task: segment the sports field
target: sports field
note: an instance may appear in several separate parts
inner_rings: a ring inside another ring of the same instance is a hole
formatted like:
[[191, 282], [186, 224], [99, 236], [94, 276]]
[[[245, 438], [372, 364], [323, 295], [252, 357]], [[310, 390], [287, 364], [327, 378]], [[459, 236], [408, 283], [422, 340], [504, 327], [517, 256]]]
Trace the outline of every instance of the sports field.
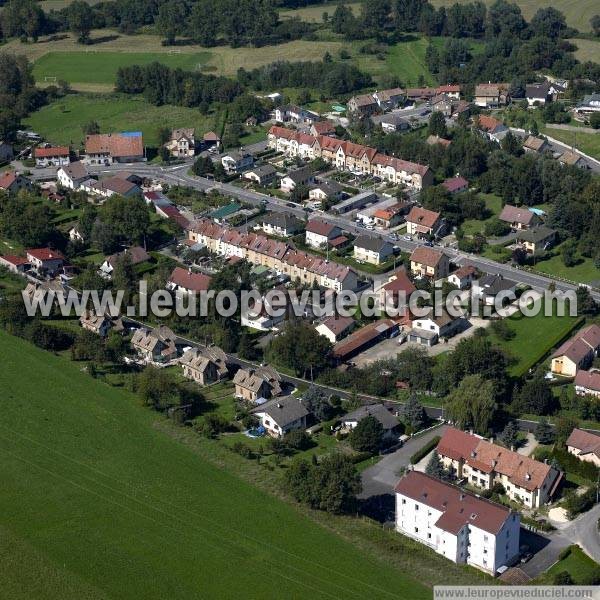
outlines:
[[256, 598], [336, 598], [353, 599], [430, 598], [431, 592], [388, 565], [371, 559], [352, 545], [300, 515], [295, 509], [202, 460], [193, 450], [152, 427], [158, 416], [139, 406], [131, 395], [93, 380], [74, 365], [0, 331], [0, 396], [3, 400], [0, 422], [1, 479], [0, 513], [2, 597], [14, 599], [183, 598], [223, 599]]

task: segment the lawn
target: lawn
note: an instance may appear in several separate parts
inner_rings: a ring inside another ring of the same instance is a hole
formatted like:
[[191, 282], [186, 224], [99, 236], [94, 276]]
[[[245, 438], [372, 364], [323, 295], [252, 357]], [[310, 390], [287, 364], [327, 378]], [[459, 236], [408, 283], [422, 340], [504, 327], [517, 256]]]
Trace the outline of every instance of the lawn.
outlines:
[[4, 485], [0, 497], [0, 530], [3, 540], [0, 563], [4, 597], [9, 598], [206, 598], [258, 597], [263, 598], [390, 598], [394, 597], [429, 598], [432, 592], [388, 564], [376, 561], [349, 542], [330, 533], [288, 505], [205, 461], [191, 446], [182, 444], [157, 425], [157, 415], [139, 406], [131, 394], [91, 379], [75, 365], [1, 332], [0, 337], [0, 391], [5, 402], [0, 420], [1, 476]]
[[572, 545], [570, 555], [554, 564], [547, 572], [550, 577], [560, 572], [567, 571], [571, 576], [575, 585], [581, 585], [591, 581], [594, 576], [597, 576], [600, 570], [600, 566], [582, 550], [579, 546]]
[[559, 317], [555, 315], [546, 318], [543, 309], [539, 314], [533, 317], [527, 317], [519, 312], [504, 320], [515, 334], [515, 338], [508, 340], [500, 339], [489, 329], [492, 340], [510, 356], [514, 362], [510, 366], [509, 371], [511, 375], [518, 377], [524, 375], [528, 370], [539, 362], [557, 345], [570, 334], [575, 327], [581, 322], [581, 318], [567, 316]]
[[534, 267], [535, 270], [552, 276], [560, 277], [569, 281], [588, 284], [600, 281], [600, 270], [595, 267], [592, 259], [584, 257], [580, 257], [580, 262], [574, 266], [570, 267], [565, 266], [561, 257], [560, 246], [553, 250], [554, 255], [548, 260], [538, 262]]
[[588, 155], [600, 161], [600, 133], [583, 133], [572, 131], [559, 130], [551, 128], [541, 128], [541, 133], [545, 135], [553, 138], [563, 143], [573, 147]]
[[465, 235], [471, 236], [480, 233], [484, 233], [485, 224], [490, 221], [500, 213], [502, 209], [502, 200], [499, 196], [492, 194], [480, 194], [480, 196], [485, 202], [486, 207], [490, 214], [488, 218], [484, 220], [470, 219], [465, 221], [461, 226], [461, 228]]
[[99, 123], [102, 132], [142, 130], [144, 137], [144, 143], [149, 146], [158, 146], [158, 134], [161, 127], [195, 127], [199, 135], [218, 127], [219, 115], [203, 116], [199, 111], [189, 108], [168, 105], [157, 107], [150, 104], [141, 97], [121, 95], [83, 94], [73, 94], [49, 105], [32, 114], [26, 121], [26, 125], [54, 144], [71, 144], [76, 147], [80, 145], [84, 136], [81, 127], [93, 120]]

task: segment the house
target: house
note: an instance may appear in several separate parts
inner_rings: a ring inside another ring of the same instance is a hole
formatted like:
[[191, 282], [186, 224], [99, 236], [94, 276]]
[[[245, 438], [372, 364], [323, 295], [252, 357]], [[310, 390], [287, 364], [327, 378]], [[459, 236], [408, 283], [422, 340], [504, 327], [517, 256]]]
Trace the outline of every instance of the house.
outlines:
[[369, 116], [379, 110], [379, 105], [373, 95], [369, 94], [365, 94], [354, 96], [348, 101], [347, 106], [348, 112], [358, 117], [364, 117]]
[[560, 346], [556, 352], [552, 355], [551, 370], [553, 374], [569, 377], [575, 377], [578, 371], [589, 367], [600, 350], [600, 326], [593, 324], [582, 329], [574, 336]]
[[449, 427], [445, 430], [437, 447], [437, 452], [444, 466], [460, 479], [465, 479], [470, 485], [489, 490], [498, 482], [502, 485], [510, 499], [533, 509], [538, 509], [551, 500], [563, 477], [561, 472], [550, 465], [492, 443], [478, 436]]
[[[575, 428], [571, 433], [566, 442], [567, 451], [582, 461], [591, 463], [600, 468], [600, 436], [581, 429]], [[579, 373], [588, 373], [582, 371]], [[596, 374], [599, 378], [600, 374]]]
[[509, 224], [513, 230], [521, 230], [536, 226], [541, 223], [539, 216], [525, 207], [518, 207], [507, 204], [503, 208], [498, 218], [503, 221]]
[[426, 246], [420, 246], [415, 248], [410, 257], [411, 273], [417, 277], [424, 278], [428, 278], [434, 280], [442, 279], [448, 276], [449, 272], [449, 257], [444, 253]]
[[574, 151], [568, 151], [559, 156], [558, 160], [562, 165], [575, 166], [581, 168], [588, 168], [588, 165], [583, 156]]
[[454, 102], [449, 96], [445, 94], [440, 94], [442, 95], [437, 95], [430, 100], [432, 112], [440, 112], [447, 118], [452, 115], [454, 106]]
[[430, 210], [415, 206], [410, 211], [406, 218], [407, 228], [407, 233], [411, 235], [426, 236], [433, 236], [437, 234], [441, 227], [442, 223], [441, 216], [439, 212], [430, 211]]
[[32, 188], [31, 181], [23, 175], [19, 174], [12, 170], [7, 170], [0, 174], [0, 190], [15, 194], [20, 190], [24, 189], [28, 190]]
[[464, 192], [469, 190], [469, 182], [464, 178], [460, 176], [450, 178], [446, 179], [441, 185], [451, 194], [455, 194]]
[[429, 135], [426, 140], [426, 144], [432, 146], [439, 145], [446, 149], [452, 144], [451, 140], [443, 138], [438, 135]]
[[579, 370], [574, 380], [575, 390], [576, 394], [580, 396], [594, 396], [600, 399], [600, 372], [596, 370], [591, 371]]
[[138, 246], [134, 246], [116, 254], [106, 257], [100, 268], [101, 273], [107, 276], [111, 275], [114, 269], [114, 267], [117, 261], [126, 257], [131, 261], [132, 266], [134, 266], [150, 260], [151, 258], [144, 248]]
[[454, 272], [449, 275], [447, 279], [449, 283], [453, 285], [460, 290], [468, 288], [476, 277], [477, 275], [477, 270], [471, 265], [466, 265], [461, 267]]
[[377, 103], [380, 109], [385, 112], [399, 107], [405, 101], [405, 93], [403, 89], [399, 88], [394, 88], [390, 89], [373, 92], [372, 96]]
[[328, 244], [330, 248], [336, 251], [341, 251], [349, 245], [350, 241], [348, 237], [341, 235], [329, 241]]
[[65, 188], [77, 191], [84, 182], [90, 179], [87, 169], [84, 163], [80, 161], [75, 161], [65, 166], [61, 166], [57, 171], [57, 181], [59, 185]]
[[555, 101], [559, 95], [565, 93], [565, 88], [555, 83], [552, 83], [547, 80], [543, 82], [530, 84], [526, 85], [526, 91], [525, 96], [530, 107], [533, 106], [544, 105], [548, 102]]
[[416, 291], [416, 287], [407, 274], [404, 268], [400, 268], [389, 275], [387, 281], [380, 286], [377, 290], [379, 297], [379, 303], [382, 308], [393, 308], [399, 311], [405, 310], [412, 294]]
[[121, 333], [124, 331], [124, 327], [122, 319], [118, 316], [112, 316], [107, 313], [103, 314], [99, 314], [90, 310], [86, 310], [80, 317], [79, 321], [82, 328], [92, 332], [104, 338], [107, 337], [111, 330]]
[[13, 255], [4, 255], [0, 257], [0, 267], [5, 268], [14, 273], [20, 274], [24, 273], [30, 269], [31, 265], [27, 259], [25, 258]]
[[131, 344], [141, 358], [149, 362], [165, 363], [177, 358], [178, 353], [177, 338], [174, 332], [166, 326], [162, 325], [151, 330], [142, 327], [136, 330], [132, 337]]
[[327, 120], [319, 121], [312, 124], [310, 128], [310, 134], [315, 137], [320, 136], [332, 136], [336, 134], [336, 129], [332, 122]]
[[214, 148], [218, 149], [221, 143], [221, 140], [218, 134], [217, 135], [213, 130], [204, 134], [203, 137], [202, 146], [205, 148]]
[[312, 168], [307, 165], [307, 166], [291, 171], [281, 179], [280, 188], [283, 192], [288, 193], [292, 192], [297, 186], [307, 186], [314, 181], [314, 174]]
[[[289, 291], [284, 285], [275, 287], [273, 291], [282, 292], [273, 298], [268, 294], [263, 296], [258, 306], [251, 300], [247, 310], [242, 310], [240, 317], [240, 322], [242, 327], [248, 327], [258, 331], [267, 331], [278, 330], [280, 325], [289, 317], [289, 311], [291, 306], [291, 302], [289, 296]], [[260, 265], [251, 270], [251, 274], [261, 275], [269, 272], [266, 267]], [[285, 298], [285, 302], [283, 308], [280, 302], [279, 298]]]
[[526, 153], [530, 153], [541, 154], [551, 150], [547, 140], [531, 135], [529, 135], [523, 144], [523, 148]]
[[470, 493], [421, 472], [410, 469], [394, 487], [396, 508], [395, 527], [398, 532], [420, 542], [455, 563], [469, 565], [493, 575], [503, 566], [509, 566], [517, 562], [520, 554], [520, 515], [506, 507]]
[[397, 323], [390, 319], [379, 319], [357, 330], [341, 341], [335, 344], [332, 354], [333, 358], [339, 362], [347, 361], [381, 341], [396, 336], [399, 331], [399, 327]]
[[320, 120], [320, 116], [314, 112], [295, 105], [285, 105], [275, 108], [275, 121], [283, 123], [289, 122], [291, 123], [303, 125], [312, 125]]
[[508, 83], [490, 83], [486, 84], [480, 84], [476, 85], [474, 94], [475, 98], [475, 105], [484, 108], [496, 108], [508, 104], [510, 101], [510, 97], [508, 91], [510, 87]]
[[51, 298], [53, 303], [56, 302], [60, 304], [61, 300], [66, 300], [67, 296], [67, 291], [61, 282], [57, 280], [51, 280], [40, 283], [28, 283], [22, 293], [23, 296], [29, 299], [33, 306], [37, 305], [41, 307], [47, 298]]
[[412, 328], [408, 335], [408, 341], [417, 344], [430, 347], [436, 345], [440, 339], [448, 339], [457, 333], [459, 329], [465, 325], [464, 319], [450, 315], [442, 306], [431, 308], [426, 316], [416, 318], [412, 323]]
[[96, 165], [108, 165], [114, 163], [127, 163], [145, 161], [143, 137], [141, 132], [124, 132], [122, 133], [99, 134], [87, 135], [85, 141], [85, 155], [83, 159], [84, 163]]
[[430, 88], [407, 88], [406, 93], [407, 100], [412, 102], [421, 101], [429, 101], [438, 94], [436, 88]]
[[282, 391], [281, 380], [279, 375], [272, 367], [264, 366], [257, 369], [252, 368], [240, 369], [236, 372], [233, 381], [235, 385], [235, 396], [249, 402], [255, 402], [261, 398], [269, 398], [279, 396]]
[[309, 194], [309, 200], [321, 202], [326, 201], [338, 201], [342, 199], [344, 195], [343, 189], [336, 181], [329, 181], [325, 182], [319, 182], [312, 185]]
[[192, 348], [187, 350], [180, 359], [184, 377], [192, 380], [202, 385], [208, 385], [220, 381], [228, 376], [228, 358], [221, 348], [214, 346], [206, 347]]
[[305, 234], [305, 244], [314, 248], [321, 248], [325, 247], [329, 241], [342, 235], [342, 231], [338, 225], [331, 224], [321, 220], [313, 219], [307, 222]]
[[376, 210], [372, 215], [376, 226], [384, 229], [388, 229], [398, 225], [404, 221], [404, 217], [413, 204], [406, 202], [400, 202], [390, 206]]
[[321, 335], [325, 336], [333, 345], [350, 333], [356, 324], [356, 322], [353, 318], [336, 315], [327, 318], [320, 323], [315, 327], [316, 331]]
[[36, 167], [40, 168], [53, 167], [60, 167], [68, 165], [70, 162], [70, 151], [69, 147], [62, 146], [58, 147], [48, 146], [42, 147], [36, 147], [34, 150], [34, 156], [36, 164]]
[[476, 127], [482, 132], [492, 141], [499, 142], [508, 134], [509, 128], [496, 118], [485, 115], [478, 115], [475, 119]]
[[575, 109], [575, 113], [579, 115], [589, 116], [596, 112], [600, 112], [600, 93], [595, 93], [590, 95], [586, 95], [583, 100], [583, 101], [578, 104]]
[[510, 297], [514, 295], [516, 291], [517, 283], [511, 280], [505, 279], [501, 274], [486, 274], [478, 280], [473, 282], [473, 289], [474, 295], [480, 295], [483, 303], [488, 306], [494, 306], [497, 296], [506, 297]]
[[381, 424], [384, 438], [390, 439], [397, 436], [399, 423], [398, 419], [381, 403], [362, 406], [355, 410], [341, 417], [341, 426], [342, 432], [350, 432], [357, 427], [358, 424], [367, 417], [371, 417], [375, 419]]
[[271, 164], [265, 164], [260, 166], [252, 168], [251, 170], [247, 171], [243, 174], [243, 178], [258, 184], [259, 186], [266, 187], [275, 181], [277, 171]]
[[14, 150], [12, 144], [5, 142], [7, 141], [0, 140], [0, 163], [7, 163], [14, 159]]
[[201, 273], [195, 273], [188, 269], [180, 267], [175, 267], [167, 281], [167, 289], [175, 292], [179, 292], [187, 294], [198, 294], [202, 292], [206, 292], [209, 288], [211, 283], [211, 277]]
[[64, 256], [58, 251], [47, 248], [39, 248], [37, 249], [30, 249], [26, 251], [27, 260], [35, 270], [47, 272], [51, 274], [56, 274], [64, 266], [65, 260]]
[[307, 425], [307, 419], [309, 412], [306, 408], [301, 399], [293, 396], [289, 396], [281, 398], [275, 398], [258, 406], [251, 411], [260, 421], [261, 425], [269, 435], [276, 438], [284, 436], [291, 431], [298, 430], [305, 430]]
[[394, 252], [393, 246], [390, 242], [377, 237], [366, 235], [356, 237], [354, 244], [354, 251], [353, 255], [355, 260], [359, 261], [363, 261], [371, 264], [378, 265], [386, 261], [389, 257], [393, 256]]
[[443, 85], [436, 88], [436, 93], [439, 95], [445, 95], [455, 100], [460, 100], [461, 92], [461, 86], [457, 84], [449, 84], [447, 85]]
[[400, 131], [405, 131], [410, 129], [410, 121], [399, 113], [394, 112], [379, 116], [372, 116], [371, 119], [375, 125], [379, 125], [385, 133], [394, 133]]
[[80, 189], [90, 194], [104, 198], [109, 198], [115, 195], [129, 198], [141, 194], [141, 187], [120, 174], [99, 180], [90, 179], [80, 185]]
[[557, 232], [543, 225], [540, 225], [536, 227], [523, 230], [518, 230], [516, 238], [516, 242], [522, 245], [522, 246], [528, 254], [536, 255], [548, 250], [554, 245], [557, 237]]
[[172, 157], [181, 159], [194, 157], [196, 151], [195, 128], [179, 128], [171, 131], [170, 140], [165, 145]]
[[241, 150], [231, 152], [223, 156], [221, 160], [223, 166], [227, 174], [231, 174], [240, 173], [245, 170], [252, 167], [254, 163], [254, 156], [248, 152]]
[[285, 213], [271, 213], [263, 216], [261, 227], [263, 231], [269, 235], [273, 235], [281, 237], [290, 237], [304, 230], [304, 222], [292, 215]]

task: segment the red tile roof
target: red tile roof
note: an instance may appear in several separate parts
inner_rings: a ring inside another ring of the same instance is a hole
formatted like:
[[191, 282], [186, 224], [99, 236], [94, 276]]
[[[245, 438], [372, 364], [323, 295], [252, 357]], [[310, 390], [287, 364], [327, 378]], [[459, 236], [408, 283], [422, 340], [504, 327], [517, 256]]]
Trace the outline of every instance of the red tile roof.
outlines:
[[468, 524], [492, 534], [497, 534], [502, 528], [507, 519], [512, 515], [510, 509], [464, 491], [457, 487], [439, 480], [426, 474], [416, 471], [410, 471], [395, 485], [395, 492], [442, 512], [435, 525], [439, 528], [455, 535]]
[[312, 233], [323, 236], [329, 237], [334, 231], [339, 226], [317, 219], [309, 220], [306, 226], [306, 231]]
[[418, 246], [413, 252], [410, 257], [411, 262], [412, 262], [431, 267], [436, 267], [442, 259], [444, 255], [443, 253], [431, 248], [424, 246]]
[[529, 225], [535, 216], [534, 213], [526, 208], [521, 208], [507, 204], [505, 205], [498, 218], [509, 223], [519, 223], [525, 225]]
[[385, 290], [386, 294], [394, 295], [404, 291], [407, 300], [413, 292], [416, 291], [416, 287], [410, 279], [404, 269], [398, 269], [392, 276], [395, 278], [383, 285], [381, 289]]
[[34, 153], [35, 158], [41, 158], [54, 157], [58, 156], [61, 157], [69, 156], [70, 152], [68, 147], [64, 147], [51, 147], [43, 148], [39, 147], [35, 148]]
[[469, 186], [468, 185], [468, 181], [464, 178], [460, 176], [447, 179], [441, 184], [448, 192], [452, 193]]
[[13, 255], [4, 255], [0, 257], [0, 258], [6, 262], [7, 262], [15, 266], [18, 266], [30, 264], [26, 258]]
[[417, 207], [413, 207], [406, 218], [407, 222], [415, 224], [424, 229], [432, 229], [436, 224], [440, 218], [440, 213]]
[[324, 135], [335, 132], [335, 126], [331, 122], [327, 121], [317, 121], [312, 126], [318, 135]]
[[17, 179], [17, 175], [15, 171], [10, 170], [0, 174], [0, 189], [4, 189], [6, 190], [10, 188], [14, 184]]
[[496, 130], [496, 128], [503, 125], [503, 123], [497, 119], [493, 117], [485, 115], [478, 115], [479, 127], [480, 129], [488, 132], [492, 132]]
[[176, 267], [171, 274], [169, 278], [169, 283], [179, 286], [187, 290], [197, 292], [208, 290], [211, 282], [211, 278], [204, 274], [192, 272], [180, 267]]
[[63, 254], [58, 251], [47, 248], [40, 248], [38, 249], [30, 249], [26, 251], [28, 257], [30, 256], [38, 260], [43, 261], [55, 260], [59, 259], [64, 260]]
[[86, 154], [108, 154], [113, 157], [140, 157], [144, 155], [143, 139], [141, 135], [137, 136], [132, 136], [115, 133], [111, 134], [96, 134], [86, 136], [85, 145], [85, 150]]

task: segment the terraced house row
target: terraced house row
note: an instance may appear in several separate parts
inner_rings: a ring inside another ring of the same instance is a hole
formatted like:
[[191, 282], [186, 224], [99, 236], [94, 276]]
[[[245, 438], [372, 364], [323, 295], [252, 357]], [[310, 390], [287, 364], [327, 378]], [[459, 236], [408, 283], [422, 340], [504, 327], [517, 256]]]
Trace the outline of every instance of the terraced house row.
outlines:
[[314, 136], [278, 126], [272, 126], [268, 134], [268, 141], [269, 147], [290, 157], [298, 157], [308, 159], [321, 158], [333, 165], [339, 170], [351, 171], [355, 173], [370, 174], [395, 184], [401, 184], [419, 190], [433, 184], [433, 174], [428, 166], [400, 159], [383, 154], [373, 148], [327, 136]]
[[336, 291], [357, 289], [358, 281], [357, 273], [350, 268], [314, 255], [299, 251], [286, 243], [254, 233], [242, 233], [234, 229], [216, 224], [209, 219], [201, 219], [192, 223], [188, 229], [188, 239], [192, 242], [199, 243], [205, 246], [211, 251], [222, 256], [242, 258], [255, 265], [263, 265], [280, 273], [286, 274], [293, 280], [299, 279], [303, 284], [310, 285], [316, 284], [321, 287], [328, 288]]

